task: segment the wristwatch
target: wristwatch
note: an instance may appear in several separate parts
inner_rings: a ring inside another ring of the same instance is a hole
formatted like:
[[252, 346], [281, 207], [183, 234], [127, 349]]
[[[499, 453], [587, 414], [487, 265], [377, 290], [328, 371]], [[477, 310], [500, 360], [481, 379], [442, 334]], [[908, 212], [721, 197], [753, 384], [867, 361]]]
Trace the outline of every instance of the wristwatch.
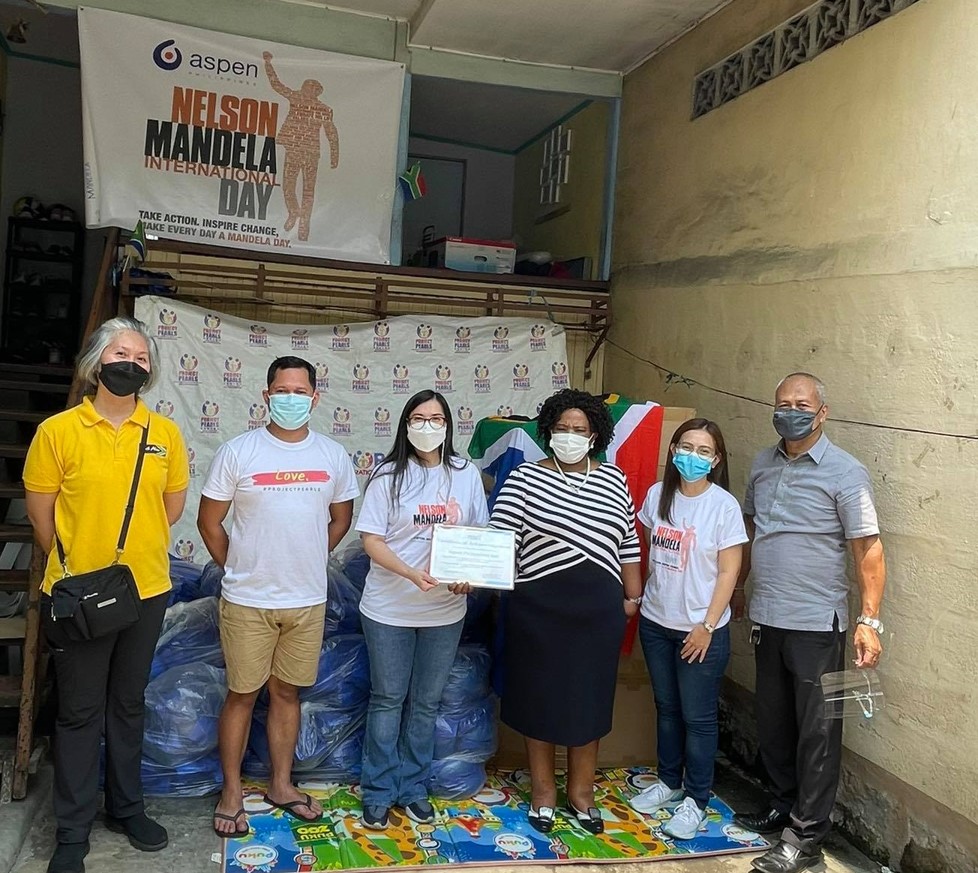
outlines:
[[641, 605], [643, 601], [643, 597], [641, 596], [633, 598], [625, 596], [624, 600], [637, 605]]
[[864, 615], [859, 615], [856, 620], [856, 624], [862, 624], [867, 626], [874, 630], [877, 634], [882, 635], [884, 631], [884, 625], [880, 620]]
[[716, 630], [716, 626], [712, 624], [705, 620], [702, 623], [705, 629], [708, 633], [712, 635]]

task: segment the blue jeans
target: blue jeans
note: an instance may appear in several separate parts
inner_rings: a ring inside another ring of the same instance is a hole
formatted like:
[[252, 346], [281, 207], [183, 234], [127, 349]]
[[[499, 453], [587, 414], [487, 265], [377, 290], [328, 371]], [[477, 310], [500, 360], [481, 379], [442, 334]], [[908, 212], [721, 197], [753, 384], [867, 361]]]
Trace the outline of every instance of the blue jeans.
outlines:
[[434, 748], [436, 719], [443, 690], [454, 662], [463, 624], [461, 620], [451, 625], [415, 628], [386, 625], [360, 615], [370, 661], [371, 690], [366, 723], [361, 781], [362, 804], [388, 808], [395, 805], [405, 806], [428, 796], [426, 785]]
[[685, 796], [691, 797], [702, 810], [707, 806], [711, 793], [718, 742], [717, 705], [721, 681], [730, 656], [729, 625], [715, 630], [704, 662], [689, 664], [679, 656], [688, 632], [670, 629], [642, 617], [639, 626], [639, 635], [652, 684], [657, 714], [658, 778], [672, 789], [684, 788]]

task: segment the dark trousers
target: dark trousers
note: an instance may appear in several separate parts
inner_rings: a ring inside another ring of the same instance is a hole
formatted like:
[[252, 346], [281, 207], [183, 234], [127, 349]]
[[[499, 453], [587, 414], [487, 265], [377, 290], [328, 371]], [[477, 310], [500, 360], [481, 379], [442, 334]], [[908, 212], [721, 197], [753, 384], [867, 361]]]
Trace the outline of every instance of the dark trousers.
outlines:
[[843, 670], [846, 634], [837, 630], [821, 632], [791, 630], [762, 626], [756, 649], [756, 709], [760, 754], [770, 785], [774, 809], [791, 814], [791, 825], [783, 832], [782, 839], [805, 852], [814, 851], [831, 829], [830, 817], [839, 783], [842, 745], [842, 720], [825, 718], [820, 678], [824, 673]]
[[685, 795], [691, 797], [702, 810], [706, 808], [711, 795], [718, 742], [717, 710], [720, 686], [731, 651], [729, 626], [725, 625], [714, 632], [704, 661], [691, 664], [679, 657], [688, 632], [667, 628], [642, 617], [639, 626], [640, 639], [652, 683], [657, 719], [657, 775], [670, 789], [684, 788]]
[[141, 601], [141, 615], [137, 623], [118, 633], [87, 641], [66, 640], [63, 630], [50, 618], [50, 598], [42, 598], [41, 610], [45, 633], [55, 667], [58, 693], [54, 746], [54, 777], [53, 804], [57, 824], [56, 839], [58, 843], [76, 843], [86, 841], [96, 814], [101, 736], [105, 734], [105, 810], [111, 817], [124, 818], [143, 812], [141, 765], [144, 722], [144, 694], [169, 595], [164, 594]]

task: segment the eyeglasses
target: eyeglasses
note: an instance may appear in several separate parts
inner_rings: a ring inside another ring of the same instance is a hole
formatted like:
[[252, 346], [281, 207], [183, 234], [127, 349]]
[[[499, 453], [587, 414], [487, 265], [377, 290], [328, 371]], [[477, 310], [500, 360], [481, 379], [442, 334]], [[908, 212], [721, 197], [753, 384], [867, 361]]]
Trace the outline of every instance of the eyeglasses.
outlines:
[[676, 446], [676, 454], [681, 455], [689, 455], [696, 454], [697, 456], [706, 460], [713, 460], [716, 456], [714, 450], [706, 446], [701, 446], [697, 447], [687, 444], [680, 444]]
[[426, 423], [430, 423], [433, 428], [437, 429], [444, 428], [447, 424], [445, 416], [440, 415], [436, 415], [427, 418], [420, 416], [411, 416], [408, 421], [408, 426], [414, 430], [421, 430]]

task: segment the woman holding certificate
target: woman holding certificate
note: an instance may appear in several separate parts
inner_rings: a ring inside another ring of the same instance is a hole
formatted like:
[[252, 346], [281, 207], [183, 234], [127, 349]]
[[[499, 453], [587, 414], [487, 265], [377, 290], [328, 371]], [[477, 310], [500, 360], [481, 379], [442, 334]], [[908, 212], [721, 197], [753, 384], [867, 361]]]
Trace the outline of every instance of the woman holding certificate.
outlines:
[[569, 814], [592, 834], [604, 831], [601, 813], [595, 806], [593, 787], [599, 739], [611, 730], [619, 651], [627, 618], [636, 612], [641, 601], [640, 547], [635, 527], [635, 510], [621, 469], [595, 459], [610, 443], [614, 428], [607, 405], [591, 394], [566, 388], [547, 399], [536, 421], [539, 435], [552, 455], [541, 462], [521, 464], [507, 479], [495, 502], [490, 525], [515, 531], [517, 548], [517, 577], [514, 591], [508, 597], [501, 720], [524, 735], [533, 785], [529, 821], [541, 833], [553, 830], [557, 795], [554, 771], [556, 744], [568, 747], [567, 806]]
[[360, 607], [370, 663], [371, 683], [361, 781], [364, 826], [380, 830], [387, 828], [390, 809], [398, 805], [411, 820], [423, 823], [434, 820], [434, 810], [427, 797], [426, 785], [433, 753], [435, 722], [441, 696], [455, 658], [466, 609], [467, 583], [441, 584], [428, 573], [433, 525], [441, 524], [485, 527], [488, 520], [486, 500], [479, 470], [454, 452], [452, 444], [453, 418], [443, 395], [427, 389], [410, 397], [401, 414], [393, 447], [369, 479], [356, 526], [371, 562]]

